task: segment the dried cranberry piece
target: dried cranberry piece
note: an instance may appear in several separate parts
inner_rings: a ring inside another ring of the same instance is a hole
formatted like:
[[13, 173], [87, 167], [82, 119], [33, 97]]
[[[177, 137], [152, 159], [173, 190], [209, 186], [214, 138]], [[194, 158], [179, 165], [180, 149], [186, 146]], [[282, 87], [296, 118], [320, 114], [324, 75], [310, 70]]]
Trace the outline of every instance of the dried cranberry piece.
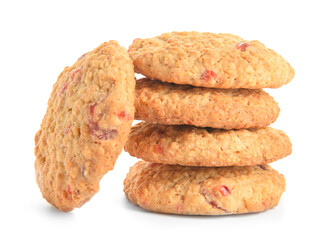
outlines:
[[156, 144], [155, 146], [154, 144], [153, 151], [156, 153], [163, 154], [164, 151], [162, 146], [160, 144]]
[[117, 113], [117, 116], [120, 118], [118, 119], [132, 120], [133, 119], [132, 116], [125, 111], [119, 111], [121, 112]]
[[70, 186], [68, 183], [67, 187], [67, 191], [66, 189], [68, 195], [67, 195], [70, 199], [72, 196], [72, 191]]
[[82, 55], [77, 59], [79, 60], [83, 59], [88, 53], [86, 53]]
[[217, 77], [217, 74], [213, 71], [209, 70], [205, 70], [202, 74], [200, 78], [201, 80], [210, 81], [212, 79]]
[[237, 44], [236, 47], [238, 49], [241, 51], [245, 52], [247, 47], [252, 46], [250, 44], [243, 42], [241, 42]]
[[160, 164], [151, 162], [149, 165], [149, 167], [153, 168], [157, 166], [158, 165]]
[[216, 203], [214, 194], [213, 193], [208, 191], [206, 188], [202, 188], [201, 191], [202, 194], [207, 202], [214, 207], [226, 212], [228, 211], [224, 208], [225, 207], [220, 206]]
[[258, 167], [259, 167], [263, 170], [267, 170], [267, 168], [263, 165], [258, 165]]
[[106, 140], [114, 138], [117, 136], [117, 130], [113, 129], [100, 129], [97, 122], [89, 122], [89, 131], [90, 135], [94, 136], [99, 139], [102, 140]]
[[226, 186], [224, 185], [220, 185], [215, 188], [218, 189], [221, 195], [224, 196], [230, 195], [231, 193], [230, 189]]
[[79, 68], [72, 70], [70, 75], [70, 79], [65, 83], [64, 84], [61, 89], [59, 93], [61, 95], [66, 91], [70, 84], [74, 81], [75, 77], [76, 77], [77, 80], [79, 80], [81, 76], [81, 73], [82, 67], [79, 67]]
[[97, 122], [102, 118], [103, 114], [100, 114], [98, 117], [98, 121], [95, 121], [94, 120], [94, 112], [95, 108], [97, 105], [96, 101], [95, 103], [91, 104], [89, 107], [88, 116], [89, 114], [89, 125], [88, 123], [89, 131], [90, 135], [94, 136], [99, 139], [104, 140], [106, 140], [114, 138], [117, 136], [117, 130], [115, 129], [101, 129], [98, 124], [99, 123]]

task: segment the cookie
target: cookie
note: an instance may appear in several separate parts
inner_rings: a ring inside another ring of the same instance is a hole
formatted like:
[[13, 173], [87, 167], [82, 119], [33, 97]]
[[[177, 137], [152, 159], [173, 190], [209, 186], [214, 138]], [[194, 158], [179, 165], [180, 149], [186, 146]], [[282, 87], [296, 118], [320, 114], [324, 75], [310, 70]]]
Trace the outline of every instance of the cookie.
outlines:
[[135, 118], [139, 120], [170, 125], [182, 125], [184, 124], [202, 127], [207, 127], [227, 129], [254, 128], [260, 128], [265, 127], [274, 122], [279, 115], [280, 109], [276, 101], [267, 93], [260, 89], [217, 89], [194, 87], [190, 85], [179, 85], [146, 79], [139, 79], [136, 84], [135, 110], [136, 108]]
[[230, 34], [222, 34], [191, 32], [170, 32], [156, 37], [145, 39], [135, 39], [129, 49], [129, 53], [133, 61], [136, 72], [140, 73], [149, 78], [179, 84], [188, 84], [196, 86], [215, 88], [247, 88], [251, 89], [268, 88], [277, 88], [291, 81], [294, 76], [294, 69], [281, 56], [258, 41], [247, 41], [237, 36]]
[[133, 64], [126, 50], [115, 41], [104, 43], [94, 50], [83, 55], [70, 67], [66, 67], [59, 76], [53, 87], [46, 113], [42, 121], [40, 130], [35, 134], [35, 174], [37, 183], [43, 196], [50, 204], [63, 211], [69, 211], [80, 206], [90, 199], [99, 189], [99, 182], [103, 175], [113, 168], [116, 160], [121, 151], [129, 133], [134, 115], [134, 95], [135, 85]]
[[149, 162], [184, 165], [189, 166], [243, 166], [263, 164], [269, 163], [285, 157], [291, 153], [292, 147], [290, 140], [284, 132], [269, 127], [257, 129], [251, 129], [229, 130], [206, 128], [200, 128], [184, 125], [177, 126], [165, 125], [142, 122], [132, 127], [131, 132], [125, 146], [125, 150], [132, 156], [142, 159]]
[[283, 192], [285, 191], [285, 177], [267, 165], [236, 167], [189, 167], [174, 165], [151, 163], [140, 161], [131, 167], [124, 181], [124, 191], [128, 199], [135, 204], [147, 210], [155, 212], [179, 214], [192, 215], [218, 215], [237, 214], [263, 211], [271, 208], [277, 205]]

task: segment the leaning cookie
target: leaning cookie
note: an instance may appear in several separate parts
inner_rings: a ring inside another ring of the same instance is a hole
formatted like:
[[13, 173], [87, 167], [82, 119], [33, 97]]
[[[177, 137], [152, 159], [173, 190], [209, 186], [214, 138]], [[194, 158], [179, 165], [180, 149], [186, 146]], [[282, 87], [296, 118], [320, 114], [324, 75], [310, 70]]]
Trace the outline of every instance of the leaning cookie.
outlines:
[[125, 150], [132, 156], [151, 162], [192, 166], [243, 166], [263, 164], [269, 163], [285, 157], [291, 153], [292, 147], [290, 140], [284, 132], [269, 127], [258, 129], [227, 130], [207, 128], [200, 128], [184, 125], [174, 126], [142, 122], [132, 127], [129, 137], [125, 146]]
[[267, 93], [260, 89], [216, 89], [196, 87], [189, 85], [179, 85], [146, 79], [139, 79], [136, 84], [135, 110], [136, 108], [135, 118], [141, 120], [169, 125], [182, 125], [184, 124], [202, 127], [207, 127], [227, 129], [258, 128], [266, 127], [277, 119], [280, 109], [276, 101]]
[[126, 50], [115, 41], [111, 41], [103, 44], [94, 50], [83, 55], [70, 67], [66, 67], [55, 82], [48, 104], [47, 111], [43, 119], [40, 130], [35, 134], [35, 174], [37, 183], [43, 196], [50, 204], [63, 211], [69, 211], [80, 206], [90, 199], [99, 189], [99, 182], [103, 175], [113, 168], [116, 160], [122, 149], [130, 130], [134, 114], [134, 92], [135, 86], [133, 65]]
[[222, 34], [191, 32], [173, 32], [169, 33], [165, 33], [159, 36], [147, 39], [135, 39], [133, 43], [129, 48], [129, 52], [135, 67], [135, 71], [144, 75], [149, 78], [179, 84], [187, 84], [198, 86], [216, 88], [248, 88], [252, 89], [267, 88], [277, 88], [291, 81], [294, 76], [294, 69], [281, 56], [258, 41], [247, 41], [237, 36], [230, 34]]
[[210, 167], [189, 167], [173, 165], [150, 163], [139, 161], [131, 168], [124, 181], [124, 191], [128, 199], [135, 204], [149, 211], [167, 213], [191, 215], [219, 215], [236, 214], [265, 211], [277, 205], [283, 192], [285, 191], [285, 178], [280, 174], [267, 165], [237, 167], [224, 167], [220, 168]]

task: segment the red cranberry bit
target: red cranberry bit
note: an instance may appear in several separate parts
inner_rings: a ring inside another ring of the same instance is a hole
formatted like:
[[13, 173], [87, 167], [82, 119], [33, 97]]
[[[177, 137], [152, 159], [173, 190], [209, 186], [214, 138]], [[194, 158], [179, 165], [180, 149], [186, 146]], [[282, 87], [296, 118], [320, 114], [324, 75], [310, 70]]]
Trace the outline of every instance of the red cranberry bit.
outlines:
[[258, 167], [259, 167], [263, 170], [267, 170], [267, 168], [263, 165], [258, 165]]
[[86, 53], [82, 55], [77, 59], [79, 60], [83, 59], [87, 54], [88, 53]]
[[241, 42], [237, 44], [236, 47], [238, 49], [241, 51], [245, 52], [247, 47], [252, 46], [250, 44], [242, 42]]
[[96, 102], [92, 104], [89, 106], [89, 121], [93, 121], [95, 106], [96, 108], [97, 103]]
[[71, 80], [73, 81], [75, 77], [77, 74], [78, 73], [82, 70], [82, 67], [80, 67], [76, 69], [71, 71], [71, 75], [70, 76]]
[[149, 164], [149, 167], [152, 168], [156, 167], [156, 166], [160, 164], [156, 163], [153, 163], [153, 162]]
[[220, 207], [213, 201], [209, 201], [209, 204], [216, 208], [220, 209], [224, 211], [226, 210]]
[[206, 190], [208, 189], [203, 188], [202, 187], [201, 192], [207, 202], [214, 207], [226, 212], [228, 211], [224, 208], [218, 205], [213, 198], [214, 198], [213, 194], [210, 193]]
[[210, 70], [205, 70], [202, 74], [200, 78], [201, 80], [210, 81], [212, 79], [217, 77], [217, 74], [214, 72]]
[[94, 120], [94, 111], [97, 104], [96, 102], [92, 104], [89, 107], [88, 116], [89, 114], [89, 125], [88, 123], [89, 131], [90, 135], [94, 136], [99, 139], [104, 140], [112, 139], [112, 138], [116, 137], [117, 133], [117, 130], [113, 129], [100, 129], [97, 122], [102, 118], [103, 114], [101, 114], [97, 117], [99, 118], [98, 121], [95, 121]]
[[89, 131], [90, 135], [94, 136], [99, 139], [102, 140], [106, 140], [114, 138], [117, 134], [117, 130], [113, 129], [100, 129], [97, 122], [89, 122]]
[[70, 198], [72, 197], [72, 191], [70, 186], [68, 183], [67, 187], [67, 191], [69, 199]]
[[163, 149], [161, 145], [160, 144], [156, 144], [155, 146], [154, 144], [153, 151], [156, 153], [163, 154]]
[[70, 83], [69, 81], [65, 83], [62, 87], [59, 93], [60, 95], [63, 94], [68, 87]]
[[117, 113], [117, 117], [118, 115], [119, 119], [132, 120], [133, 119], [131, 115], [130, 116], [127, 112], [123, 111], [120, 111], [122, 112]]
[[81, 75], [82, 74], [77, 74], [80, 73], [81, 73], [82, 67], [80, 67], [76, 69], [71, 71], [70, 78], [62, 87], [59, 93], [59, 94], [63, 94], [69, 86], [69, 85], [74, 81], [76, 74], [78, 78], [76, 79], [79, 79]]
[[221, 195], [222, 196], [226, 196], [231, 194], [231, 192], [229, 188], [227, 186], [223, 185], [220, 185], [214, 188], [219, 191]]

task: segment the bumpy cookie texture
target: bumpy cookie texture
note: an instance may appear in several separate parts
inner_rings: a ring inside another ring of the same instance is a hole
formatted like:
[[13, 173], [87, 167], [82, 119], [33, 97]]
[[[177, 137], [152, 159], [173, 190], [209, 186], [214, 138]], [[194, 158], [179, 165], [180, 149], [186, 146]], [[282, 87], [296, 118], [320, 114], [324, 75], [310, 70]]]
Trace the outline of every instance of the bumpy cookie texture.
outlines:
[[128, 199], [132, 202], [149, 211], [178, 214], [195, 215], [220, 215], [235, 214], [264, 211], [277, 205], [283, 192], [285, 191], [285, 180], [283, 176], [269, 166], [265, 165], [245, 167], [224, 167], [220, 168], [210, 167], [190, 167], [152, 163], [148, 163], [141, 161], [132, 166], [124, 182], [124, 191]]
[[185, 125], [173, 126], [143, 122], [132, 127], [129, 137], [125, 146], [125, 150], [132, 156], [142, 159], [149, 162], [184, 165], [189, 166], [245, 166], [269, 163], [287, 156], [292, 152], [292, 146], [290, 140], [284, 132], [269, 127], [258, 129], [227, 130], [207, 128], [199, 128]]
[[146, 79], [139, 79], [136, 84], [135, 110], [136, 108], [135, 118], [141, 120], [169, 125], [180, 125], [184, 124], [202, 127], [207, 127], [227, 129], [254, 128], [259, 128], [266, 127], [277, 119], [280, 109], [276, 101], [267, 93], [260, 89], [217, 89], [194, 87], [190, 85], [179, 85]]
[[281, 56], [258, 41], [247, 41], [237, 36], [230, 34], [222, 34], [191, 32], [170, 32], [153, 38], [145, 39], [135, 39], [129, 49], [130, 56], [133, 60], [136, 72], [140, 73], [149, 78], [173, 83], [215, 88], [248, 88], [252, 89], [265, 88], [277, 88], [291, 81], [294, 76], [294, 70]]
[[64, 211], [69, 211], [80, 206], [90, 199], [99, 189], [99, 182], [105, 173], [113, 168], [117, 157], [121, 151], [129, 133], [134, 115], [134, 93], [135, 85], [133, 65], [126, 50], [115, 41], [111, 41], [102, 44], [97, 48], [83, 55], [70, 67], [66, 67], [55, 82], [48, 104], [47, 111], [43, 119], [40, 130], [35, 135], [35, 153], [36, 157], [35, 166], [36, 180], [44, 198], [55, 207]]

